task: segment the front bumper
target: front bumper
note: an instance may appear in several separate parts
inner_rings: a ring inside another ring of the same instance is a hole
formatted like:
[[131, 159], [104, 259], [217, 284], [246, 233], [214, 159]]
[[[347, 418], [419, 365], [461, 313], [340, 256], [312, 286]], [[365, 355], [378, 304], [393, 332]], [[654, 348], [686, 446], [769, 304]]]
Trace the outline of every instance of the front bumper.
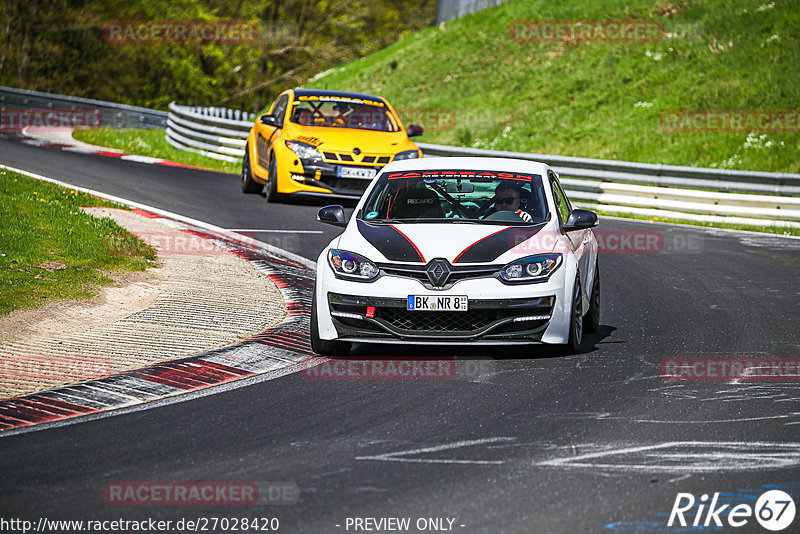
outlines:
[[[568, 275], [566, 265], [562, 265], [547, 282], [508, 286], [493, 277], [474, 278], [461, 280], [444, 290], [429, 290], [420, 281], [394, 276], [383, 276], [370, 283], [355, 282], [336, 278], [322, 255], [318, 261], [317, 282], [315, 291], [320, 339], [331, 340], [401, 343], [468, 344], [539, 343], [562, 344], [567, 342], [571, 304], [571, 283], [565, 288], [565, 280], [574, 279], [574, 269]], [[450, 296], [463, 295], [468, 296], [468, 312], [428, 311], [406, 311], [408, 295]], [[375, 307], [374, 317], [367, 317], [367, 306]]]
[[[371, 182], [371, 178], [346, 178], [338, 176], [340, 167], [349, 167], [323, 162], [310, 163], [303, 161], [301, 170], [290, 168], [290, 178], [301, 185], [317, 187], [327, 189], [334, 195], [349, 198], [359, 199]], [[383, 166], [358, 166], [357, 168], [373, 169], [377, 174]]]
[[[503, 299], [469, 299], [467, 311], [410, 311], [406, 309], [407, 298], [386, 298], [328, 293], [329, 310], [339, 338], [346, 339], [372, 340], [393, 339], [412, 341], [424, 341], [429, 340], [442, 341], [507, 340], [514, 339], [531, 342], [539, 342], [550, 321], [555, 301], [555, 296]], [[367, 307], [375, 307], [373, 317], [367, 316]]]

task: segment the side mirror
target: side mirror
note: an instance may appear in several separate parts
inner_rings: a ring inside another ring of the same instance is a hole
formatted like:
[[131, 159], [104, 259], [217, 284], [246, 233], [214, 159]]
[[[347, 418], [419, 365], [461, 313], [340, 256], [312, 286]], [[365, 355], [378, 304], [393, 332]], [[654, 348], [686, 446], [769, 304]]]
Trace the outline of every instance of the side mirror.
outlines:
[[570, 213], [566, 222], [563, 227], [564, 231], [571, 231], [591, 228], [597, 226], [599, 222], [597, 214], [595, 212], [588, 210], [575, 208]]
[[343, 227], [347, 225], [343, 207], [340, 205], [329, 205], [320, 209], [317, 215], [317, 220], [320, 222], [337, 226]]
[[424, 132], [423, 127], [415, 124], [410, 124], [407, 130], [407, 133], [408, 137], [421, 136]]
[[266, 114], [268, 115], [263, 115], [259, 118], [259, 122], [263, 124], [275, 127], [279, 127], [280, 126], [278, 122], [276, 117]]

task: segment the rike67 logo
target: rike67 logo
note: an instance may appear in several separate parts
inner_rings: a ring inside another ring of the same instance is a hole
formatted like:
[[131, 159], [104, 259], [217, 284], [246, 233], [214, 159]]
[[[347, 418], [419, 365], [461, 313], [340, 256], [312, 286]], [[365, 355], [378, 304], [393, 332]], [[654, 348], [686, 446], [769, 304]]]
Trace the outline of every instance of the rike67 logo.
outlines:
[[782, 531], [786, 529], [793, 523], [796, 513], [796, 506], [791, 496], [782, 490], [769, 490], [759, 496], [754, 506], [743, 503], [734, 503], [720, 504], [720, 492], [714, 493], [710, 498], [708, 494], [703, 494], [698, 502], [693, 494], [687, 493], [678, 493], [674, 502], [667, 526], [672, 527], [742, 527], [749, 524], [752, 526], [754, 518], [759, 525], [769, 531]]

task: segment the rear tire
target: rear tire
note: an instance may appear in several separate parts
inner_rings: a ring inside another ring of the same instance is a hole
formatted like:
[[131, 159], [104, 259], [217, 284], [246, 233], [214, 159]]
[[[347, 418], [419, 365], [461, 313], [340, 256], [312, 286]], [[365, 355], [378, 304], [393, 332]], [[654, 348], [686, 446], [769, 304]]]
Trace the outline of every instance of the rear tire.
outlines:
[[264, 188], [265, 197], [268, 202], [280, 202], [281, 198], [277, 191], [277, 173], [275, 161], [275, 156], [273, 153], [268, 170], [268, 178], [266, 186]]
[[570, 324], [568, 342], [564, 347], [567, 354], [576, 354], [579, 350], [581, 345], [583, 334], [583, 317], [581, 312], [582, 300], [580, 277], [576, 276], [573, 293], [570, 320]]
[[250, 164], [249, 153], [249, 147], [246, 146], [242, 165], [241, 184], [242, 193], [248, 194], [259, 193], [263, 187], [263, 186], [253, 180]]
[[348, 355], [352, 347], [352, 343], [333, 340], [320, 340], [317, 316], [317, 311], [316, 292], [312, 300], [311, 317], [310, 334], [312, 351], [321, 356], [344, 356]]

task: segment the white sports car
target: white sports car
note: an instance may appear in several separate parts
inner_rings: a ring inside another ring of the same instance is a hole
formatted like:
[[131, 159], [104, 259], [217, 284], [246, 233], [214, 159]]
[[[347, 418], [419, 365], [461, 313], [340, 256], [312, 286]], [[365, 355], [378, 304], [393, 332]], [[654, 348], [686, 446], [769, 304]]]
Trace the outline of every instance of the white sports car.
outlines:
[[597, 244], [592, 229], [599, 223], [595, 212], [572, 208], [555, 172], [543, 163], [512, 159], [460, 158], [426, 158], [389, 163], [371, 182], [347, 223], [342, 206], [326, 206], [319, 211], [317, 220], [346, 228], [319, 256], [311, 319], [311, 348], [320, 355], [347, 355], [353, 342], [428, 344], [474, 344], [543, 343], [564, 345], [570, 353], [579, 350], [584, 330], [596, 331], [599, 321], [600, 295]]

